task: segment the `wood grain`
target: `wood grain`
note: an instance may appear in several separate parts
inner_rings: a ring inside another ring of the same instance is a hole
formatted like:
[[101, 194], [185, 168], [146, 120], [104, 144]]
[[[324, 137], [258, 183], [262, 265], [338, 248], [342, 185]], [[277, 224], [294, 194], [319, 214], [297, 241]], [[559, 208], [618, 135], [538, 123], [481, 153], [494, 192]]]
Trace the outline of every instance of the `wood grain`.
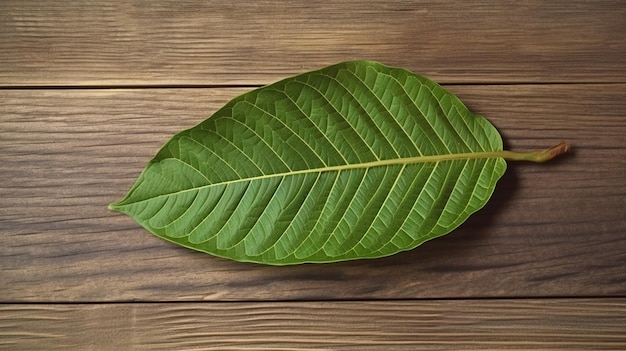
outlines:
[[[0, 331], [0, 350], [243, 350], [478, 350], [626, 350], [626, 215], [626, 119], [626, 7], [623, 0], [479, 1], [270, 0], [243, 2], [218, 0], [156, 1], [0, 0]], [[173, 133], [198, 123], [237, 94], [290, 75], [350, 59], [371, 59], [412, 70], [446, 84], [474, 110], [487, 116], [503, 134], [507, 148], [518, 150], [544, 148], [564, 139], [573, 145], [573, 152], [545, 165], [511, 164], [489, 204], [455, 232], [416, 249], [384, 259], [277, 268], [231, 262], [181, 248], [154, 237], [125, 216], [107, 211], [107, 204], [122, 197], [157, 150]]]
[[173, 133], [196, 124], [244, 89], [114, 89], [0, 90], [0, 177], [5, 180], [0, 185], [0, 292], [3, 302], [68, 302], [139, 301], [393, 299], [481, 297], [626, 296], [626, 217], [626, 163], [625, 84], [569, 84], [563, 85], [449, 86], [474, 110], [487, 116], [505, 137], [507, 146], [517, 150], [543, 148], [565, 139], [573, 144], [573, 153], [547, 164], [511, 164], [490, 203], [455, 232], [411, 251], [380, 260], [359, 261], [328, 265], [307, 265], [281, 268], [237, 263], [190, 251], [157, 239], [123, 215], [107, 211], [107, 204], [123, 196], [150, 158]]
[[0, 86], [100, 86], [264, 84], [293, 74], [351, 59], [373, 59], [419, 72], [443, 83], [626, 82], [626, 8], [622, 0], [576, 1], [567, 0], [551, 1], [399, 1], [383, 2], [375, 0], [328, 1], [265, 1], [239, 2], [216, 0], [138, 2], [116, 1], [38, 1], [4, 0], [0, 7]]
[[623, 328], [626, 324], [626, 299], [607, 299], [600, 301], [592, 299], [518, 300], [395, 301], [379, 302], [205, 303], [147, 304], [53, 305], [0, 305], [0, 350], [127, 350], [379, 350], [384, 347], [395, 350], [474, 350], [479, 349], [508, 350], [622, 350], [626, 348], [626, 335]]

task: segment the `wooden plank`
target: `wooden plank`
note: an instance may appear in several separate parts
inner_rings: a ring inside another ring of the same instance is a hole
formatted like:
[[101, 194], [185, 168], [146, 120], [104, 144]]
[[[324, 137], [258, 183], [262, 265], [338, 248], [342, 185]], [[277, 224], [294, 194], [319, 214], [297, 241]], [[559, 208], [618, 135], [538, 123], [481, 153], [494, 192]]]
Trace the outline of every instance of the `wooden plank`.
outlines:
[[328, 0], [241, 2], [219, 0], [205, 1], [162, 1], [147, 3], [120, 1], [38, 1], [6, 0], [0, 3], [0, 86], [72, 86], [264, 84], [292, 74], [350, 59], [372, 59], [414, 70], [444, 83], [479, 82], [626, 82], [626, 6], [620, 0], [578, 1], [569, 0], [518, 2], [492, 0], [431, 2], [419, 1], [382, 2], [375, 0], [332, 1]]
[[409, 252], [382, 259], [334, 264], [270, 267], [232, 262], [184, 249], [155, 238], [125, 216], [107, 211], [107, 204], [123, 196], [148, 161], [172, 133], [194, 125], [244, 89], [154, 89], [0, 90], [0, 177], [4, 180], [0, 186], [0, 297], [5, 302], [236, 300], [355, 299], [550, 296], [624, 296], [626, 292], [626, 240], [625, 233], [626, 148], [622, 139], [626, 132], [624, 118], [626, 85], [569, 85], [450, 86], [474, 110], [487, 116], [497, 126], [512, 149], [544, 148], [560, 140], [569, 140], [575, 147], [571, 154], [548, 164], [511, 164], [489, 204], [455, 232]]
[[13, 350], [86, 350], [192, 350], [378, 350], [382, 347], [398, 350], [474, 350], [478, 349], [517, 350], [626, 350], [626, 301], [622, 299], [582, 300], [555, 299], [531, 300], [399, 301], [389, 302], [209, 303], [62, 305], [0, 305], [0, 349]]

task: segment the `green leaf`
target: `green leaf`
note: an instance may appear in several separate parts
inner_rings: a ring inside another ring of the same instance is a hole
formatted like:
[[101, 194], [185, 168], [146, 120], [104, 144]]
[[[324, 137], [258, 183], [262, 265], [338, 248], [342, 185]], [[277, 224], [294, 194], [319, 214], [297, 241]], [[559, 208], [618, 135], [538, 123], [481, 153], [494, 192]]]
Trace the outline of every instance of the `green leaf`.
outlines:
[[546, 151], [521, 154], [503, 150], [500, 134], [486, 119], [469, 111], [458, 98], [430, 80], [403, 69], [391, 68], [375, 62], [357, 61], [343, 63], [293, 77], [239, 96], [197, 126], [176, 134], [154, 157], [124, 199], [109, 207], [127, 214], [155, 235], [183, 246], [233, 260], [280, 265], [310, 262], [328, 262], [385, 256], [414, 248], [424, 242], [450, 232], [485, 205], [506, 168], [505, 158], [544, 161], [568, 149], [564, 143]]

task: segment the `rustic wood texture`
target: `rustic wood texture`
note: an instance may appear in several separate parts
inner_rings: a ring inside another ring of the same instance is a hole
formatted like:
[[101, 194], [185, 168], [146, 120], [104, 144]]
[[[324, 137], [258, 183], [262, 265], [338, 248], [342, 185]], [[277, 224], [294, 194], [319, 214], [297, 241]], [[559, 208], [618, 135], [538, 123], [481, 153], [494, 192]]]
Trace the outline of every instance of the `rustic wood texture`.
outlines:
[[626, 7], [623, 0], [573, 1], [389, 1], [367, 0], [335, 1], [160, 1], [152, 2], [100, 1], [39, 1], [5, 0], [0, 4], [0, 84], [7, 86], [36, 85], [168, 85], [263, 84], [288, 75], [350, 59], [374, 59], [420, 72], [442, 83], [477, 82], [623, 82], [626, 75], [625, 57]]
[[626, 299], [544, 300], [453, 301], [330, 302], [133, 304], [0, 306], [0, 349], [40, 350], [43, 344], [46, 350], [116, 350], [125, 349], [148, 350], [343, 350], [475, 350], [479, 349], [520, 350], [626, 350], [626, 335], [622, 327], [626, 324]]
[[[368, 1], [151, 1], [0, 1], [0, 179], [0, 350], [63, 349], [90, 350], [155, 349], [273, 350], [480, 349], [626, 349], [626, 142], [626, 3], [622, 1]], [[325, 265], [270, 267], [232, 262], [178, 247], [152, 236], [127, 217], [107, 211], [107, 204], [123, 196], [152, 156], [172, 134], [200, 122], [234, 96], [286, 76], [349, 59], [372, 59], [416, 71], [445, 84], [473, 110], [486, 116], [501, 131], [509, 150], [544, 148], [564, 139], [574, 145], [571, 153], [547, 164], [511, 164], [490, 202], [457, 231], [410, 251], [386, 258]]]
[[489, 204], [454, 233], [426, 244], [415, 250], [380, 260], [277, 268], [232, 262], [184, 249], [152, 236], [126, 216], [107, 211], [107, 205], [124, 195], [151, 157], [173, 133], [192, 126], [245, 89], [11, 90], [0, 91], [3, 136], [0, 172], [6, 180], [0, 189], [0, 219], [3, 225], [0, 283], [9, 290], [2, 293], [5, 301], [77, 301], [263, 299], [404, 298], [625, 295], [626, 221], [624, 217], [626, 181], [626, 124], [624, 118], [626, 85], [583, 85], [450, 86], [474, 110], [485, 115], [497, 126], [511, 149], [522, 150], [543, 148], [565, 139], [575, 145], [572, 154], [543, 165], [512, 163]]

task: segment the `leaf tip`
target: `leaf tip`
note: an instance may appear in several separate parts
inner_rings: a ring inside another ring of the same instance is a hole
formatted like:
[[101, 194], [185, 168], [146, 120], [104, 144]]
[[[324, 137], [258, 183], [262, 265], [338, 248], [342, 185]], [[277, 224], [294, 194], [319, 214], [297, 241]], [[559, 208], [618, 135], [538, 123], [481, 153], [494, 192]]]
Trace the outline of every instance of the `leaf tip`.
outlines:
[[113, 211], [119, 211], [119, 202], [114, 202], [116, 203], [112, 203], [108, 205], [108, 210]]

